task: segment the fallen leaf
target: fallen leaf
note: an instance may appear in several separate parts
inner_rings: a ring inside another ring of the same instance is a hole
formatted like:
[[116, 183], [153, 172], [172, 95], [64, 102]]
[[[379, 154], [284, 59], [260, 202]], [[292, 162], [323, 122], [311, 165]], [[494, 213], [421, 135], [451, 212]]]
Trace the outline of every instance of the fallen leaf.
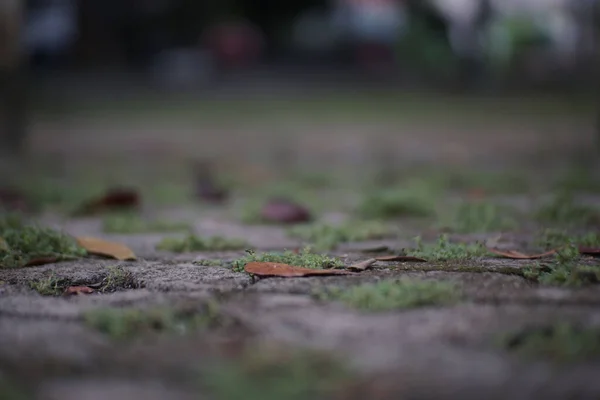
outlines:
[[348, 269], [360, 271], [363, 271], [370, 267], [377, 262], [377, 259], [373, 258], [372, 259], [368, 259], [364, 261], [354, 264], [348, 267]]
[[537, 259], [549, 256], [555, 254], [557, 250], [551, 250], [544, 253], [531, 255], [527, 255], [523, 253], [513, 250], [500, 250], [491, 248], [487, 248], [488, 251], [492, 253], [506, 258], [513, 259]]
[[3, 209], [7, 211], [19, 211], [24, 212], [31, 211], [32, 208], [29, 202], [26, 198], [25, 195], [16, 189], [8, 187], [0, 188], [0, 209]]
[[416, 262], [426, 262], [427, 260], [418, 257], [401, 255], [387, 255], [389, 256], [384, 256], [376, 257], [374, 258], [378, 261], [382, 261], [389, 262], [393, 261]]
[[214, 174], [209, 164], [205, 162], [200, 162], [195, 164], [196, 174], [196, 195], [201, 199], [213, 203], [220, 203], [226, 200], [228, 194], [226, 190], [218, 185], [214, 178]]
[[596, 257], [600, 257], [600, 248], [587, 247], [579, 246], [578, 249], [580, 254], [592, 256]]
[[38, 266], [52, 263], [56, 262], [60, 259], [59, 258], [54, 256], [50, 256], [46, 257], [41, 257], [32, 259], [28, 261], [25, 265], [26, 266]]
[[378, 246], [360, 249], [361, 252], [366, 253], [377, 253], [386, 251], [390, 250], [388, 246], [384, 245], [380, 245], [382, 246]]
[[121, 188], [114, 188], [109, 190], [102, 196], [96, 199], [91, 200], [83, 205], [76, 213], [78, 215], [87, 215], [110, 211], [135, 208], [140, 205], [140, 198], [138, 193], [135, 189]]
[[300, 277], [322, 275], [343, 275], [352, 274], [351, 272], [342, 270], [326, 269], [314, 269], [294, 266], [286, 264], [271, 262], [251, 262], [246, 264], [244, 269], [248, 273], [260, 276], [294, 277]]
[[109, 257], [119, 260], [135, 260], [136, 258], [135, 254], [126, 246], [119, 243], [111, 242], [100, 239], [89, 237], [79, 237], [76, 242], [91, 254]]
[[86, 286], [71, 286], [66, 289], [64, 293], [65, 296], [72, 295], [89, 294], [94, 293], [94, 289], [91, 288]]
[[263, 220], [270, 222], [291, 224], [296, 223], [301, 223], [310, 221], [312, 218], [309, 211], [304, 207], [290, 200], [279, 198], [275, 198], [268, 201], [263, 207], [261, 211], [261, 216]]

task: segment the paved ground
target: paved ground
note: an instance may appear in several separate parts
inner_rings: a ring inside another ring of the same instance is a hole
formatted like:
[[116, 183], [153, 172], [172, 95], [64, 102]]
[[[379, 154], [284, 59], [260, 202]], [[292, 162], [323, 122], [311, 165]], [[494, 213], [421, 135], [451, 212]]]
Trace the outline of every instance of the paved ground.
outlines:
[[[337, 368], [311, 363], [304, 371], [291, 350], [324, 352], [352, 371], [333, 398], [414, 399], [600, 399], [600, 357], [562, 363], [539, 357], [527, 358], [498, 344], [498, 335], [569, 322], [591, 329], [600, 327], [600, 286], [591, 284], [574, 287], [538, 283], [523, 276], [522, 270], [536, 261], [478, 257], [458, 262], [378, 263], [371, 269], [351, 276], [253, 279], [246, 273], [233, 271], [229, 262], [245, 255], [244, 251], [171, 253], [154, 249], [166, 233], [111, 234], [102, 231], [102, 217], [68, 218], [53, 209], [36, 218], [71, 234], [103, 237], [128, 245], [140, 259], [124, 262], [95, 258], [17, 269], [0, 269], [0, 373], [0, 398], [70, 399], [315, 398], [325, 396], [308, 391], [294, 398], [293, 387], [312, 388], [322, 380], [333, 382], [331, 371]], [[450, 233], [450, 239], [471, 242], [493, 238], [500, 247], [530, 252], [543, 226], [532, 218], [562, 170], [575, 157], [588, 156], [593, 139], [586, 111], [567, 116], [532, 117], [525, 106], [489, 102], [484, 115], [465, 113], [450, 118], [439, 110], [399, 116], [386, 108], [384, 119], [377, 113], [376, 96], [340, 111], [322, 112], [322, 119], [310, 119], [315, 104], [290, 116], [288, 104], [279, 112], [270, 108], [283, 100], [265, 100], [250, 119], [237, 114], [255, 101], [222, 101], [222, 107], [232, 107], [223, 120], [202, 121], [192, 106], [176, 115], [125, 119], [108, 113], [75, 117], [41, 117], [35, 121], [31, 148], [48, 175], [60, 175], [57, 185], [78, 194], [76, 184], [101, 186], [112, 183], [139, 183], [147, 197], [142, 216], [187, 221], [202, 238], [214, 235], [243, 239], [258, 252], [300, 248], [304, 243], [287, 235], [285, 226], [245, 225], [237, 218], [246, 198], [258, 199], [279, 183], [288, 193], [316, 209], [319, 220], [332, 223], [352, 218], [363, 198], [385, 186], [402, 188], [409, 177], [425, 180], [431, 170], [450, 180], [449, 168], [481, 173], [482, 179], [446, 191], [436, 200], [439, 218], [471, 190], [485, 187], [485, 203], [510, 205], [521, 213], [518, 227], [500, 236], [497, 230], [480, 233]], [[399, 278], [409, 278], [456, 283], [463, 296], [459, 303], [378, 312], [354, 309], [341, 302], [317, 300], [312, 294], [318, 289], [373, 283]], [[164, 309], [204, 318], [201, 327], [188, 331], [184, 323], [174, 322], [176, 332], [156, 333], [161, 324], [146, 326], [125, 341], [92, 328], [85, 317], [106, 306], [115, 309]], [[185, 190], [192, 188], [183, 160], [209, 157], [228, 174], [235, 192], [231, 202], [211, 207], [185, 198]], [[429, 242], [437, 240], [440, 218], [417, 222], [412, 218], [391, 218], [384, 222], [398, 232], [389, 239], [343, 244], [328, 253], [339, 257], [347, 265], [372, 257], [361, 249], [386, 244], [393, 250], [412, 245], [411, 237], [420, 234]], [[54, 275], [73, 284], [93, 285], [105, 281], [115, 266], [129, 278], [113, 292], [69, 297], [39, 295], [29, 284]], [[584, 204], [596, 204], [592, 177], [578, 194]], [[400, 173], [393, 183], [377, 183], [373, 174], [383, 169]], [[297, 170], [317, 174], [327, 182], [312, 185]], [[220, 259], [223, 265], [203, 266], [193, 262], [204, 259]], [[551, 348], [586, 344], [558, 341]], [[201, 104], [199, 114], [208, 116], [214, 109]], [[525, 188], [515, 189], [521, 177], [527, 182]], [[443, 108], [453, 101], [445, 99], [435, 103]], [[583, 232], [597, 232], [597, 226], [585, 226]], [[597, 266], [591, 258], [579, 262]], [[356, 109], [367, 110], [359, 119]]]

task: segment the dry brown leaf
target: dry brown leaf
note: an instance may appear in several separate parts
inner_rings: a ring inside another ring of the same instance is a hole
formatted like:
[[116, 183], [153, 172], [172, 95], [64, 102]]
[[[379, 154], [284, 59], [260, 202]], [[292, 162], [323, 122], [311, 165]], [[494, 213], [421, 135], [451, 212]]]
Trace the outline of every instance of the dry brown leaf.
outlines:
[[348, 269], [360, 271], [363, 271], [367, 269], [377, 262], [377, 259], [373, 258], [372, 259], [368, 259], [364, 261], [354, 264], [348, 267]]
[[322, 275], [340, 275], [353, 274], [350, 272], [341, 270], [327, 269], [314, 269], [294, 266], [286, 264], [271, 262], [251, 262], [246, 264], [244, 269], [248, 273], [260, 276], [294, 277], [300, 277]]
[[135, 254], [126, 246], [122, 244], [91, 237], [81, 237], [77, 239], [78, 244], [88, 251], [88, 253], [117, 259], [118, 260], [136, 260]]
[[135, 189], [121, 188], [112, 188], [106, 192], [103, 196], [89, 201], [82, 206], [75, 214], [78, 215], [87, 215], [110, 211], [135, 208], [139, 206], [141, 201], [138, 193]]
[[46, 257], [40, 257], [29, 260], [25, 265], [26, 266], [38, 266], [52, 263], [56, 262], [60, 259], [59, 258], [54, 256], [50, 256]]
[[580, 254], [587, 255], [591, 256], [598, 257], [600, 256], [600, 248], [586, 247], [580, 246], [578, 249]]
[[426, 260], [421, 258], [412, 256], [396, 255], [390, 255], [386, 256], [382, 256], [374, 258], [378, 261], [390, 262], [393, 261], [416, 262], [426, 262]]
[[64, 293], [65, 296], [71, 295], [90, 294], [95, 292], [92, 288], [85, 286], [71, 286], [66, 289]]
[[491, 248], [487, 248], [488, 251], [492, 253], [506, 258], [513, 259], [537, 259], [545, 257], [552, 255], [556, 253], [555, 249], [539, 254], [529, 255], [513, 250], [500, 250]]

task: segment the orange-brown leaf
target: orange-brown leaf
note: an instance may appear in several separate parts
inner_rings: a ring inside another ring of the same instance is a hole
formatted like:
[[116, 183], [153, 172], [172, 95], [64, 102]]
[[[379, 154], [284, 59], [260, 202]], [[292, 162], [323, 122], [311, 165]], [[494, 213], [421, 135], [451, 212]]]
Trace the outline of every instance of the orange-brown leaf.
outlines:
[[99, 213], [109, 211], [134, 208], [140, 206], [140, 197], [136, 190], [124, 188], [114, 188], [109, 190], [101, 197], [91, 200], [83, 205], [77, 213], [79, 215], [86, 215]]
[[506, 251], [496, 249], [488, 248], [487, 250], [492, 253], [506, 258], [513, 259], [537, 259], [546, 257], [554, 254], [557, 252], [554, 249], [540, 254], [529, 255], [513, 250], [504, 250]]
[[286, 264], [271, 262], [251, 262], [246, 264], [245, 269], [246, 272], [259, 276], [293, 277], [300, 277], [322, 275], [338, 275], [351, 274], [351, 272], [341, 270], [327, 269], [314, 269], [294, 266]]
[[40, 257], [29, 260], [25, 265], [26, 266], [38, 266], [53, 263], [58, 261], [58, 257], [53, 256], [50, 256], [46, 257]]
[[580, 254], [598, 257], [600, 256], [600, 248], [589, 247], [579, 246], [579, 248], [578, 249]]
[[81, 237], [76, 240], [82, 248], [86, 249], [91, 254], [113, 258], [120, 260], [135, 260], [136, 256], [131, 249], [124, 245], [119, 243], [107, 241], [91, 237]]
[[426, 262], [426, 260], [421, 258], [412, 256], [396, 255], [387, 255], [389, 256], [384, 256], [376, 257], [374, 258], [378, 261], [389, 262], [395, 261], [412, 262]]
[[92, 288], [85, 286], [71, 286], [66, 289], [64, 293], [65, 296], [71, 295], [90, 294], [95, 292]]

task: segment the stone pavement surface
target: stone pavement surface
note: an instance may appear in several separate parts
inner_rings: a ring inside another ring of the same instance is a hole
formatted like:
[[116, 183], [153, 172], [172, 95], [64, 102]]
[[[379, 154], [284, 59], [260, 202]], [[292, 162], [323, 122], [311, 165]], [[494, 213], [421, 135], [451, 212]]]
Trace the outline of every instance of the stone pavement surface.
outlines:
[[[349, 276], [289, 278], [255, 278], [232, 269], [231, 262], [245, 255], [244, 251], [172, 253], [155, 249], [162, 238], [178, 234], [152, 233], [118, 234], [102, 232], [102, 217], [63, 218], [49, 212], [37, 220], [77, 236], [97, 236], [127, 245], [138, 255], [137, 262], [91, 258], [32, 267], [0, 269], [0, 399], [153, 399], [320, 398], [320, 394], [309, 391], [305, 398], [286, 390], [275, 391], [272, 386], [301, 386], [316, 381], [306, 371], [271, 380], [296, 359], [285, 354], [292, 349], [329, 354], [351, 370], [353, 374], [331, 398], [382, 399], [600, 399], [600, 357], [565, 362], [525, 356], [497, 344], [499, 335], [565, 323], [600, 330], [600, 286], [592, 284], [574, 287], [542, 284], [527, 278], [521, 271], [537, 261], [500, 259], [487, 255], [461, 261], [416, 263], [378, 262], [371, 269]], [[346, 290], [359, 284], [392, 281], [402, 278], [454, 283], [463, 295], [458, 303], [382, 311], [358, 310], [338, 301], [325, 301], [314, 296], [315, 290], [336, 287]], [[288, 235], [285, 227], [268, 225], [245, 225], [220, 207], [193, 207], [182, 205], [148, 211], [168, 219], [187, 220], [200, 237], [219, 236], [244, 239], [258, 252], [299, 248], [305, 243]], [[120, 339], [89, 324], [89, 316], [108, 307], [114, 310], [145, 310], [166, 309], [201, 318], [204, 323], [193, 329], [174, 321], [175, 331], [159, 332], [161, 325], [145, 327], [131, 338]], [[372, 257], [361, 249], [385, 244], [396, 250], [411, 245], [413, 236], [423, 234], [424, 240], [435, 241], [436, 234], [398, 218], [390, 221], [402, 231], [396, 238], [345, 243], [326, 253], [339, 257], [346, 266]], [[128, 278], [111, 292], [75, 296], [43, 296], [29, 285], [54, 276], [75, 285], [95, 285], [109, 278], [116, 269]], [[243, 376], [235, 367], [223, 367], [223, 360], [232, 360], [234, 366], [244, 363], [246, 354], [274, 354], [279, 363], [267, 370], [266, 378], [250, 368]], [[538, 227], [528, 226], [502, 236], [504, 248], [526, 251], [531, 248]], [[485, 197], [488, 202], [510, 204], [531, 211], [540, 203], [539, 196], [506, 194]], [[464, 150], [471, 137], [482, 158], [499, 148], [495, 143], [467, 134], [453, 144]], [[450, 240], [497, 240], [498, 230], [479, 234], [450, 234]], [[350, 218], [349, 209], [337, 210], [333, 199], [329, 210], [318, 215], [321, 221]], [[442, 155], [445, 142], [439, 135], [436, 149], [433, 134], [422, 141]], [[59, 122], [51, 122], [48, 137], [38, 136], [38, 149], [51, 139]], [[498, 157], [501, 163], [516, 145], [511, 138], [504, 138], [507, 145]], [[364, 194], [351, 191], [352, 195], [341, 194], [351, 205]], [[556, 134], [557, 146], [568, 142], [568, 133]], [[199, 260], [221, 260], [221, 265], [200, 265]], [[312, 372], [327, 381], [327, 374], [311, 365]], [[585, 202], [596, 205], [599, 198], [591, 193]], [[75, 137], [73, 145], [89, 143]], [[397, 150], [408, 157], [413, 149]], [[597, 267], [595, 260], [586, 258], [585, 263]], [[64, 128], [77, 130], [79, 122]], [[346, 156], [351, 160], [354, 154], [351, 148]], [[206, 382], [219, 382], [216, 389]], [[123, 137], [125, 147], [130, 139]]]

